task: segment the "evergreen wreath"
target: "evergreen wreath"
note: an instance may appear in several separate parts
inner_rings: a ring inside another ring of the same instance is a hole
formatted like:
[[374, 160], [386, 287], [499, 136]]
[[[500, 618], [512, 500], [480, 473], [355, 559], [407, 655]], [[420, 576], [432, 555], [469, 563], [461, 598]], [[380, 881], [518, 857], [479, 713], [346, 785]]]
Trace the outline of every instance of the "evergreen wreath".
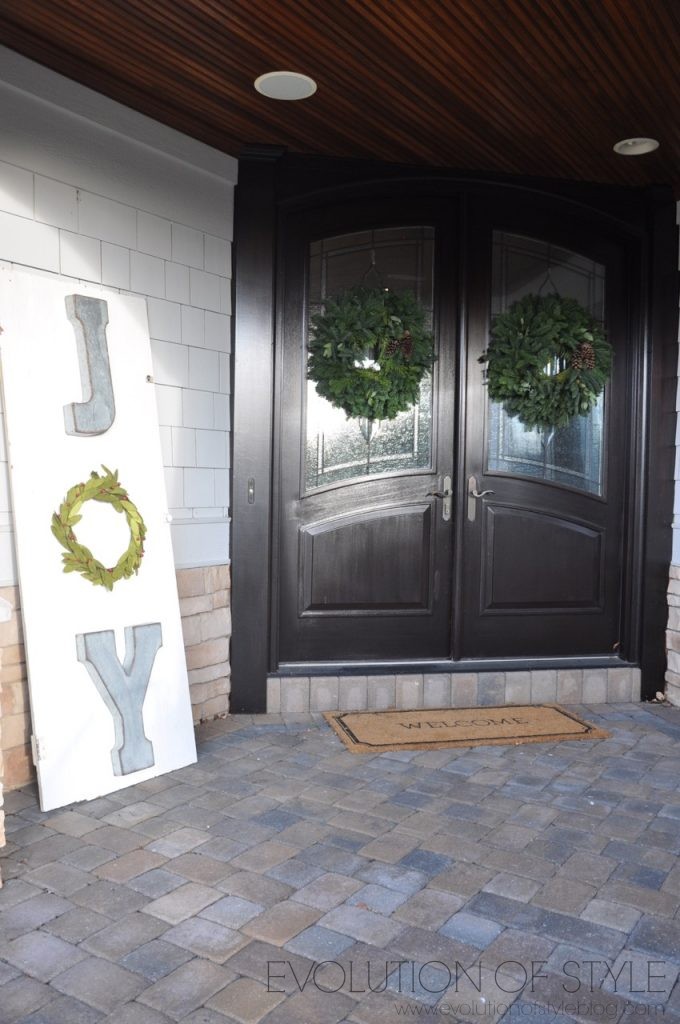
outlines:
[[351, 417], [364, 417], [370, 420], [392, 419], [418, 401], [421, 380], [435, 360], [433, 335], [426, 329], [426, 312], [412, 292], [359, 286], [325, 301], [324, 310], [312, 316], [309, 346], [308, 378], [315, 382], [317, 393]]
[[492, 326], [489, 347], [479, 360], [487, 363], [486, 381], [491, 399], [503, 403], [508, 414], [519, 418], [526, 427], [552, 428], [565, 426], [575, 415], [587, 415], [603, 390], [611, 369], [612, 349], [601, 327], [583, 306], [574, 299], [561, 297], [555, 294], [543, 296], [532, 294], [521, 298], [496, 317]]
[[[66, 550], [62, 555], [65, 573], [78, 572], [94, 585], [101, 585], [110, 591], [118, 580], [128, 578], [137, 573], [144, 554], [144, 542], [146, 527], [140, 513], [118, 480], [118, 473], [110, 471], [106, 466], [101, 466], [105, 473], [101, 475], [93, 471], [87, 483], [80, 483], [69, 489], [57, 513], [52, 516], [51, 530], [58, 541]], [[84, 502], [92, 500], [111, 504], [115, 511], [125, 515], [130, 532], [130, 543], [114, 567], [106, 567], [94, 557], [89, 549], [78, 542], [73, 528], [83, 517], [79, 514]]]

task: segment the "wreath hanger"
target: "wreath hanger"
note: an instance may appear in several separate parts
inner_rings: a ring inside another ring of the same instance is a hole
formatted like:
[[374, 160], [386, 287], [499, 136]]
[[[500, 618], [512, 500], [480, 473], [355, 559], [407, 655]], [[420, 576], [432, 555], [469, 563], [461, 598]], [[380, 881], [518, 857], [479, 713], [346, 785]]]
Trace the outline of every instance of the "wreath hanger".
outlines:
[[372, 247], [370, 254], [370, 262], [369, 266], [361, 278], [361, 283], [363, 286], [368, 287], [368, 282], [372, 274], [375, 275], [376, 281], [376, 286], [386, 291], [390, 291], [384, 284], [384, 280], [376, 264], [376, 256], [375, 249]]
[[537, 294], [542, 297], [545, 288], [548, 284], [552, 289], [552, 294], [559, 295], [559, 291], [552, 277], [552, 262], [553, 248], [551, 244], [548, 245], [547, 264], [547, 268], [545, 276], [542, 283], [538, 289]]

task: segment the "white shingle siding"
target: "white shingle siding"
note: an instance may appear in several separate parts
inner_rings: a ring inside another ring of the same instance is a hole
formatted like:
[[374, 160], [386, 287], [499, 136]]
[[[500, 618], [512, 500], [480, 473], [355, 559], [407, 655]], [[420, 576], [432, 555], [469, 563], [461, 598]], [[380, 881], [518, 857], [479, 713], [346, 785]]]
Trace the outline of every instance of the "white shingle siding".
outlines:
[[20, 217], [33, 218], [35, 206], [34, 195], [34, 181], [31, 173], [22, 168], [8, 165], [4, 168], [3, 178], [0, 182], [0, 207], [6, 212]]
[[[219, 564], [228, 560], [229, 448], [230, 411], [228, 354], [230, 350], [231, 250], [235, 161], [0, 48], [3, 59], [0, 86], [0, 252], [2, 262], [146, 297], [169, 507], [173, 518], [173, 537], [177, 567]], [[15, 582], [11, 511], [4, 434], [0, 439], [0, 586]]]

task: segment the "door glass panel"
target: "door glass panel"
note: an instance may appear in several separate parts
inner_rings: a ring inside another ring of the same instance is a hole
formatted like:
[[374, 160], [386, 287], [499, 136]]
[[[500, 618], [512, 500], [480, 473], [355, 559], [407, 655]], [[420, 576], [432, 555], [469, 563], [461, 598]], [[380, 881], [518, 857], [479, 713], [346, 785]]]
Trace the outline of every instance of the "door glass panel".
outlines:
[[[305, 444], [305, 491], [341, 481], [382, 474], [429, 468], [432, 458], [432, 376], [429, 372], [423, 376], [418, 404], [391, 420], [371, 421], [361, 418], [351, 418], [318, 395], [313, 381], [307, 381]], [[309, 289], [308, 320], [323, 309], [324, 300], [357, 285], [412, 291], [425, 307], [432, 328], [434, 231], [431, 227], [404, 227], [353, 233], [312, 242], [309, 252]]]
[[[587, 416], [576, 415], [567, 426], [553, 429], [527, 428], [516, 418], [508, 416], [501, 404], [488, 400], [487, 426], [488, 430], [487, 470], [532, 477], [565, 485], [597, 495], [603, 494], [603, 443], [605, 390]], [[604, 322], [605, 268], [584, 256], [535, 239], [495, 231], [493, 247], [492, 316], [498, 315], [526, 294], [548, 294], [552, 292], [576, 299], [600, 322]]]

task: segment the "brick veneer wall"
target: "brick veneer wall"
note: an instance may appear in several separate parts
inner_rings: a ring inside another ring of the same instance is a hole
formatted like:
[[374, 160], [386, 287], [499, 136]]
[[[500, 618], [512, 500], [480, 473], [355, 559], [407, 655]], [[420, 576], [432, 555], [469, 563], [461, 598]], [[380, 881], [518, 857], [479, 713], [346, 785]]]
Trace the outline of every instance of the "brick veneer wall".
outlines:
[[11, 620], [0, 623], [0, 654], [2, 670], [2, 691], [0, 695], [0, 748], [3, 756], [4, 784], [6, 790], [10, 790], [31, 780], [34, 775], [30, 745], [30, 716], [28, 690], [20, 606], [19, 590], [17, 585], [0, 589], [0, 596], [9, 603], [12, 609]]
[[[190, 688], [193, 718], [196, 723], [228, 712], [230, 684], [229, 649], [231, 630], [230, 603], [230, 574], [228, 564], [206, 567], [177, 570], [177, 578]], [[35, 774], [30, 745], [31, 723], [18, 587], [0, 588], [0, 596], [10, 603], [13, 613], [10, 621], [0, 623], [0, 651], [2, 678], [0, 695], [0, 777], [7, 792], [33, 780]], [[0, 847], [2, 843], [2, 831], [0, 818]]]
[[177, 570], [178, 589], [194, 722], [204, 721], [227, 713], [229, 707], [230, 677], [229, 655], [231, 630], [230, 595], [230, 569], [228, 565]]
[[668, 607], [669, 612], [666, 635], [667, 663], [665, 695], [669, 702], [680, 707], [680, 565], [671, 565], [669, 570]]
[[[4, 775], [2, 741], [2, 659], [2, 650], [0, 650], [0, 847], [5, 845], [4, 811], [3, 807], [4, 803], [4, 789], [3, 785]], [[2, 887], [2, 872], [0, 867], [0, 887]]]

